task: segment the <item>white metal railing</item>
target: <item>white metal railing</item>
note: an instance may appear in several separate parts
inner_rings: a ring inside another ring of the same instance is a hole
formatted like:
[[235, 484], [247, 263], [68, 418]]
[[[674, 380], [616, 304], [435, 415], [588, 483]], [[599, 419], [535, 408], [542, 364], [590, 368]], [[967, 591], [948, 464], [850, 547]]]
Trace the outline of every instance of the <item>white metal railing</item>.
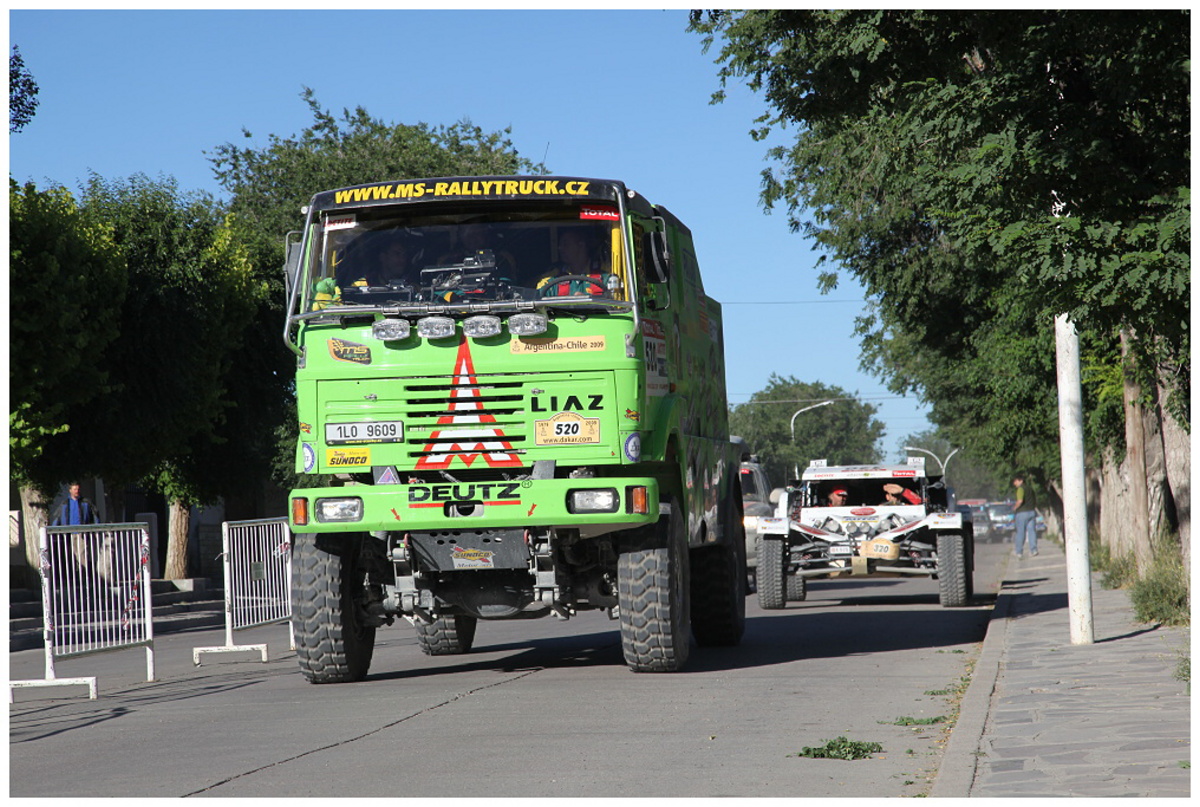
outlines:
[[43, 527], [40, 531], [40, 556], [46, 672], [45, 680], [9, 681], [9, 702], [13, 688], [60, 685], [87, 685], [91, 699], [96, 699], [96, 678], [56, 678], [54, 659], [83, 656], [113, 650], [142, 646], [146, 647], [147, 681], [154, 681], [154, 665], [149, 532], [145, 523], [58, 527]]
[[202, 653], [258, 651], [264, 663], [268, 660], [267, 644], [239, 645], [234, 643], [234, 631], [288, 621], [290, 647], [295, 650], [294, 636], [291, 632], [290, 572], [291, 536], [287, 517], [222, 523], [222, 535], [226, 628], [225, 646], [194, 648], [192, 661], [199, 666]]

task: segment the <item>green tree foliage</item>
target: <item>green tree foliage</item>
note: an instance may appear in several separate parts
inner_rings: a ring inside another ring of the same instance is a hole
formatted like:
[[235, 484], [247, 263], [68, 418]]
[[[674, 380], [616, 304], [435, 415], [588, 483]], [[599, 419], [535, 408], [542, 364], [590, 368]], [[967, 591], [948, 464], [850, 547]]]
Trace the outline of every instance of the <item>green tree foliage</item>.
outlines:
[[20, 186], [10, 178], [10, 283], [9, 287], [10, 415], [10, 460], [13, 477], [48, 493], [67, 476], [84, 470], [77, 467], [60, 475], [55, 471], [69, 467], [67, 458], [43, 458], [48, 440], [73, 428], [84, 430], [87, 422], [77, 417], [80, 408], [107, 394], [111, 386], [102, 358], [119, 332], [119, 315], [126, 291], [125, 264], [106, 227], [84, 219], [70, 193], [61, 187], [40, 191], [32, 184]]
[[[302, 224], [301, 208], [319, 191], [385, 180], [432, 176], [508, 175], [518, 173], [545, 173], [544, 167], [519, 157], [508, 138], [509, 131], [487, 132], [465, 120], [450, 126], [387, 123], [368, 114], [366, 109], [344, 110], [340, 119], [321, 106], [310, 88], [301, 94], [312, 115], [312, 124], [293, 137], [269, 136], [266, 147], [241, 146], [228, 142], [217, 147], [209, 157], [218, 180], [230, 196], [229, 205], [244, 240], [249, 244], [257, 281], [269, 285], [268, 297], [257, 312], [253, 328], [255, 349], [244, 352], [238, 361], [244, 365], [238, 400], [256, 400], [262, 420], [246, 426], [241, 433], [253, 436], [256, 446], [244, 448], [257, 458], [261, 456], [275, 481], [286, 487], [294, 482], [296, 423], [290, 397], [295, 358], [282, 344], [284, 288], [282, 270], [284, 237]], [[242, 130], [248, 140], [252, 133]]]
[[[730, 414], [730, 432], [746, 439], [766, 469], [773, 483], [778, 485], [793, 477], [795, 468], [804, 469], [811, 459], [825, 458], [832, 465], [872, 463], [880, 460], [879, 445], [885, 426], [874, 417], [877, 410], [873, 405], [860, 402], [839, 387], [772, 374], [765, 388], [753, 394], [748, 402], [732, 407]], [[836, 402], [796, 414], [802, 409], [831, 400]]]
[[32, 75], [26, 67], [18, 48], [14, 44], [10, 57], [10, 134], [20, 131], [32, 120], [39, 102], [38, 97], [39, 88]]
[[[959, 442], [976, 441], [1013, 465], [1054, 464], [1052, 316], [1068, 312], [1101, 364], [1113, 363], [1118, 329], [1133, 333], [1142, 371], [1171, 391], [1172, 412], [1185, 423], [1189, 390], [1189, 14], [1185, 11], [813, 11], [693, 12], [691, 27], [711, 44], [722, 37], [720, 81], [739, 76], [764, 95], [770, 108], [758, 121], [757, 138], [792, 126], [792, 143], [772, 149], [773, 166], [764, 172], [764, 204], [788, 206], [792, 226], [816, 239], [836, 265], [857, 277], [878, 305], [860, 324], [868, 366], [884, 375], [895, 389], [918, 389], [932, 403], [933, 415]], [[837, 283], [836, 268], [821, 277], [826, 288]]]
[[[108, 181], [93, 175], [83, 194], [81, 208], [86, 221], [108, 230], [127, 267], [126, 294], [118, 301], [120, 333], [102, 353], [86, 357], [110, 382], [104, 394], [72, 408], [70, 422], [79, 426], [53, 438], [47, 446], [58, 478], [84, 474], [101, 476], [115, 484], [132, 483], [156, 471], [164, 462], [189, 455], [205, 442], [216, 439], [216, 427], [235, 402], [229, 398], [225, 377], [236, 357], [246, 348], [241, 339], [262, 289], [254, 283], [248, 259], [219, 206], [206, 196], [181, 194], [174, 179], [153, 180], [137, 174], [126, 181]], [[90, 291], [103, 299], [108, 289], [96, 284]]]
[[[231, 208], [255, 236], [256, 248], [271, 249], [276, 267], [282, 264], [281, 242], [285, 234], [301, 224], [301, 208], [319, 191], [392, 179], [439, 176], [504, 175], [519, 173], [544, 173], [544, 169], [519, 156], [508, 138], [510, 130], [487, 132], [465, 120], [449, 126], [389, 123], [369, 115], [363, 107], [343, 111], [340, 120], [321, 106], [313, 91], [305, 87], [302, 96], [313, 117], [313, 123], [294, 138], [270, 135], [264, 148], [241, 147], [229, 142], [218, 146], [210, 157], [218, 182], [231, 194]], [[254, 137], [249, 131], [243, 130], [244, 138]]]

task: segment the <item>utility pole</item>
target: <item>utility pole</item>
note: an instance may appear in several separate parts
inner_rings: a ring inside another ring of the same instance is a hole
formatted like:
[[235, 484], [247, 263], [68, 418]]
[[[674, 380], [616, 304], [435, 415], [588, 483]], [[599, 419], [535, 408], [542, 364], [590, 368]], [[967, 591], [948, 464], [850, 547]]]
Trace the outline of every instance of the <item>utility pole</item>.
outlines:
[[1090, 566], [1086, 501], [1085, 456], [1083, 436], [1083, 416], [1078, 333], [1066, 314], [1059, 314], [1055, 319], [1060, 449], [1061, 455], [1064, 514], [1064, 539], [1066, 558], [1071, 644], [1077, 645], [1094, 643]]

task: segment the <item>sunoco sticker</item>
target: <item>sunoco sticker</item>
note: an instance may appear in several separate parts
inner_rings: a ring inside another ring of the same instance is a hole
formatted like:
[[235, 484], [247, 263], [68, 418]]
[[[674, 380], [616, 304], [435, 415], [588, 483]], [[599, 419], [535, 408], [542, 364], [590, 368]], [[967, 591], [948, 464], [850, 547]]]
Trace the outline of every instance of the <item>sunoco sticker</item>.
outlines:
[[485, 550], [454, 547], [451, 556], [452, 564], [455, 569], [486, 569], [494, 567], [494, 553]]
[[326, 465], [339, 468], [354, 467], [368, 467], [370, 463], [370, 448], [342, 448], [338, 449], [326, 449]]

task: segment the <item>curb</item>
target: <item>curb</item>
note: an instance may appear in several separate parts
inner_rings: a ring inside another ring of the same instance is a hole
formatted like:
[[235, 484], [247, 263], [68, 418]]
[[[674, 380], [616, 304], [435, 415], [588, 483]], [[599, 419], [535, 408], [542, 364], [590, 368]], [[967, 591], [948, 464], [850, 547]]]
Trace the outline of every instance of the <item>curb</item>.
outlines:
[[1000, 591], [990, 617], [982, 648], [960, 706], [958, 718], [952, 730], [932, 787], [928, 797], [965, 798], [970, 796], [979, 759], [979, 752], [990, 712], [990, 705], [1006, 650], [1011, 611], [1015, 595], [1004, 591], [1008, 567], [1008, 560], [1001, 574]]

